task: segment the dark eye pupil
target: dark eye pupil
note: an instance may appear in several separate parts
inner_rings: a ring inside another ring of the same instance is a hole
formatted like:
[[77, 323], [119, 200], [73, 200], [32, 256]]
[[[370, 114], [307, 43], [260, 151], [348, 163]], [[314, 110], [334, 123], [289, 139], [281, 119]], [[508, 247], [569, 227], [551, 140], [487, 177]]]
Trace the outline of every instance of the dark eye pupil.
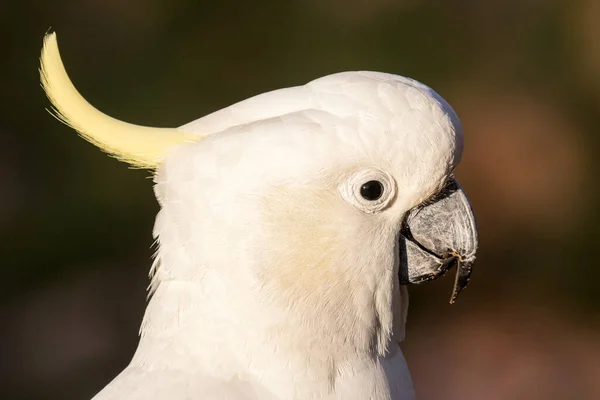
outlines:
[[381, 182], [373, 180], [374, 181], [369, 181], [363, 184], [360, 189], [360, 193], [363, 198], [367, 200], [372, 201], [379, 199], [383, 193], [383, 186]]

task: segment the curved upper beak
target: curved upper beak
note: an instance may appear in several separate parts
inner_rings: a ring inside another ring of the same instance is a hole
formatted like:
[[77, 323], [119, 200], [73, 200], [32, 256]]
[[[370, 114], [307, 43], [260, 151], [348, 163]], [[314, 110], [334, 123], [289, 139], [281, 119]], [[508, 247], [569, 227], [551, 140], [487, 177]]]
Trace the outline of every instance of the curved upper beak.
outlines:
[[454, 266], [458, 267], [450, 303], [454, 303], [459, 294], [469, 283], [478, 243], [476, 223], [469, 201], [462, 189], [455, 179], [450, 179], [444, 190], [430, 203], [411, 210], [405, 217], [399, 238], [400, 249], [400, 266], [399, 275], [401, 284], [426, 282], [443, 275]]

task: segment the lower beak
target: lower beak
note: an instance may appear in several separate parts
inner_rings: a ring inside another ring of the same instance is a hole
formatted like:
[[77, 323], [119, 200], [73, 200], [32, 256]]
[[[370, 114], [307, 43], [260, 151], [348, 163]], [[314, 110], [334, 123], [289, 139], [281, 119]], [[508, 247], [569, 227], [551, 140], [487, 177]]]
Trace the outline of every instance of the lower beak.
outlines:
[[405, 218], [400, 233], [399, 241], [400, 249], [400, 266], [399, 275], [401, 284], [427, 282], [443, 275], [455, 266], [457, 271], [450, 303], [453, 304], [462, 290], [468, 285], [472, 271], [478, 244], [477, 231], [475, 220], [470, 204], [464, 192], [456, 180], [450, 179], [444, 190], [433, 202], [416, 208], [410, 211]]

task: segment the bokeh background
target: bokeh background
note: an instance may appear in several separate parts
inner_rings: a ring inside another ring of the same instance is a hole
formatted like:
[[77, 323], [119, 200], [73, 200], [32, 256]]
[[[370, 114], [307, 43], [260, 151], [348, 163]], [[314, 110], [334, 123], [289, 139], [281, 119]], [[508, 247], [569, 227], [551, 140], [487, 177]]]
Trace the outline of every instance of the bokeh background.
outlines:
[[89, 399], [128, 363], [137, 343], [137, 334], [145, 306], [154, 216], [158, 209], [148, 172], [131, 169], [97, 150], [44, 111], [49, 104], [38, 83], [38, 58], [44, 33], [50, 28], [57, 30], [65, 64], [76, 86], [96, 107], [117, 118], [144, 125], [177, 126], [255, 94], [308, 81], [333, 72], [364, 69], [390, 72], [413, 77], [433, 87], [453, 105], [463, 122], [467, 141], [464, 158], [457, 175], [470, 196], [479, 222], [481, 250], [473, 281], [455, 306], [448, 305], [452, 277], [411, 289], [411, 305], [405, 350], [420, 400], [507, 399], [600, 399], [600, 290], [598, 189], [600, 100], [600, 0], [291, 0], [221, 1], [175, 0], [4, 0], [0, 2], [0, 277], [0, 398], [5, 399]]

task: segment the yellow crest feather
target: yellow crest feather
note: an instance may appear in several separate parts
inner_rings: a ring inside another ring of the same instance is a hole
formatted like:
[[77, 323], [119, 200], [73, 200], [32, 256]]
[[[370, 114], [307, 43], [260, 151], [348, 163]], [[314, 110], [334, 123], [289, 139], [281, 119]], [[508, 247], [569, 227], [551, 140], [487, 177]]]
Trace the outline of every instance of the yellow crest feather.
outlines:
[[41, 55], [41, 62], [40, 75], [42, 85], [53, 106], [54, 115], [61, 121], [76, 130], [84, 138], [118, 159], [136, 167], [152, 169], [162, 162], [169, 148], [182, 143], [198, 141], [201, 137], [185, 133], [173, 128], [165, 128], [145, 127], [124, 122], [111, 117], [99, 111], [90, 104], [81, 96], [72, 83], [65, 69], [61, 59], [55, 33], [46, 35]]

